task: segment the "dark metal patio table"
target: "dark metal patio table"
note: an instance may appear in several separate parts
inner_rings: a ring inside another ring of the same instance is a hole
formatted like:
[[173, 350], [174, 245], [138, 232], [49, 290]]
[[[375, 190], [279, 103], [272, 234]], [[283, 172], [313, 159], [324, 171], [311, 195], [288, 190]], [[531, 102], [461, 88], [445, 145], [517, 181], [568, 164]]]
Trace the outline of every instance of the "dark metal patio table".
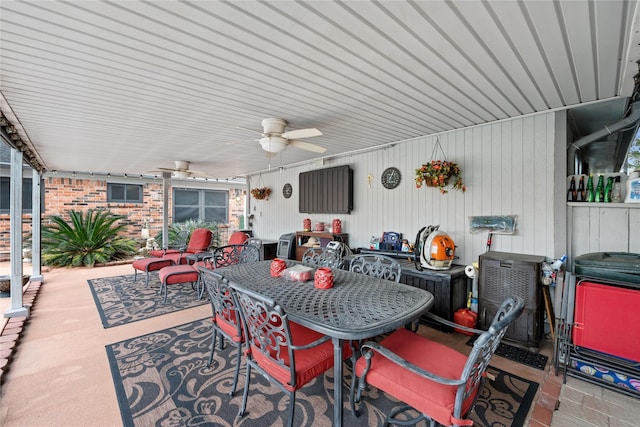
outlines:
[[[398, 283], [334, 268], [334, 286], [330, 289], [318, 289], [314, 287], [313, 280], [306, 282], [296, 282], [270, 276], [270, 260], [256, 263], [244, 264], [221, 268], [216, 270], [231, 282], [252, 290], [275, 300], [282, 306], [292, 320], [311, 329], [331, 337], [334, 347], [334, 426], [342, 426], [342, 370], [343, 364], [342, 344], [344, 340], [357, 340], [369, 338], [401, 327], [418, 318], [430, 309], [434, 302], [434, 296], [425, 290]], [[288, 266], [296, 265], [296, 261], [287, 261]]]

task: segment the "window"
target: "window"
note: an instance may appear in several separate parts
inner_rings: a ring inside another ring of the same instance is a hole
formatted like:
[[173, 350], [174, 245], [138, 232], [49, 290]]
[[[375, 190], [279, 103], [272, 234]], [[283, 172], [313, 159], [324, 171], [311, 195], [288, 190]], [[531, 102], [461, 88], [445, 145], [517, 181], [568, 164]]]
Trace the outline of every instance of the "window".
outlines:
[[107, 201], [110, 203], [142, 203], [143, 199], [142, 194], [143, 194], [142, 185], [132, 184], [127, 184], [107, 183]]
[[173, 222], [179, 223], [190, 219], [195, 220], [201, 220], [212, 223], [228, 223], [228, 192], [220, 190], [182, 189], [174, 189], [174, 203]]
[[[0, 213], [10, 213], [10, 183], [11, 181], [9, 177], [0, 177]], [[22, 191], [22, 208], [23, 213], [31, 213], [32, 205], [32, 178], [23, 178]]]

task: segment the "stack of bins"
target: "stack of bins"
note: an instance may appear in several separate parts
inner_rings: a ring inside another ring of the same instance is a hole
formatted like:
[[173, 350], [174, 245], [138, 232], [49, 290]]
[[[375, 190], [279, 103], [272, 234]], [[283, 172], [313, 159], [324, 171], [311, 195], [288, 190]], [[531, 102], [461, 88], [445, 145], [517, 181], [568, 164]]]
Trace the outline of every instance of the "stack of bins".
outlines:
[[636, 396], [640, 396], [640, 343], [637, 339], [640, 333], [640, 254], [599, 252], [581, 255], [575, 259], [575, 269], [577, 277], [572, 337], [572, 349], [569, 368], [580, 377], [612, 389]]

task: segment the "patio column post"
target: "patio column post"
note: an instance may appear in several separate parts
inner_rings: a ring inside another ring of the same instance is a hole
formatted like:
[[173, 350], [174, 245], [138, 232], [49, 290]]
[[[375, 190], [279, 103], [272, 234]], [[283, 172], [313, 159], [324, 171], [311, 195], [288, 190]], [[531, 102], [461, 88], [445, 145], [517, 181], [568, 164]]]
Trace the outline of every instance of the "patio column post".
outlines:
[[36, 169], [32, 169], [32, 241], [31, 245], [32, 255], [32, 271], [31, 280], [43, 282], [43, 278], [41, 272], [41, 208], [42, 182], [40, 173]]
[[10, 287], [10, 306], [3, 316], [8, 317], [20, 317], [29, 315], [29, 309], [23, 305], [23, 294], [22, 275], [23, 275], [22, 252], [22, 175], [23, 153], [15, 148], [11, 148], [11, 173], [10, 196], [10, 268], [11, 272]]
[[163, 184], [163, 218], [162, 241], [162, 248], [167, 248], [169, 243], [168, 234], [168, 203], [169, 185], [171, 174], [170, 172], [162, 172]]

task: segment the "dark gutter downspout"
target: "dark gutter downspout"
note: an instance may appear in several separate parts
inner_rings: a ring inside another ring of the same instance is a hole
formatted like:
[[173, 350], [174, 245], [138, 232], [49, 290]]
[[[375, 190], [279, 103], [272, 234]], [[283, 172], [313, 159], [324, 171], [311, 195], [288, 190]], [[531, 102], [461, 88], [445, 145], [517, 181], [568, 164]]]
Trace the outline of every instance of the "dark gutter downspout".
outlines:
[[607, 136], [611, 135], [636, 124], [640, 121], [640, 101], [632, 103], [630, 107], [630, 113], [628, 116], [617, 122], [591, 134], [581, 138], [573, 143], [569, 144], [567, 157], [573, 170], [569, 170], [569, 175], [576, 173], [576, 154], [579, 149], [591, 143], [598, 141]]

